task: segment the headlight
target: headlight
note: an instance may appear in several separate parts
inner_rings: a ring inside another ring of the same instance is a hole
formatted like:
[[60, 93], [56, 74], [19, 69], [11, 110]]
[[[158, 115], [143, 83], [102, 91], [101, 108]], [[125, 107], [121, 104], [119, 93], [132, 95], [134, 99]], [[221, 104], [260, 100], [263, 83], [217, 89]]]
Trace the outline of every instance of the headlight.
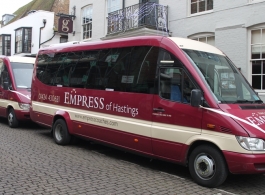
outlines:
[[23, 110], [29, 110], [30, 108], [30, 104], [20, 103], [19, 102], [19, 107]]
[[244, 137], [240, 136], [236, 136], [237, 140], [242, 147], [247, 150], [254, 151], [261, 151], [265, 150], [265, 144], [264, 140], [257, 138]]

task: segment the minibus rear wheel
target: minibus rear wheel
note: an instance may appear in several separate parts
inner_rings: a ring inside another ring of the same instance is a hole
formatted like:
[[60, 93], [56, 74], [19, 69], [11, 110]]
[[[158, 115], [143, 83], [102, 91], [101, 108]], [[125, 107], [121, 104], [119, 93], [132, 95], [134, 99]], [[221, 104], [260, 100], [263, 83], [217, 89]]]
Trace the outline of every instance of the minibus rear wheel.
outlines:
[[189, 170], [192, 177], [196, 183], [203, 186], [212, 188], [220, 185], [226, 180], [228, 173], [228, 171], [226, 163], [224, 158], [221, 152], [216, 148], [210, 145], [203, 145], [196, 147], [191, 153], [189, 159]]
[[18, 127], [18, 121], [16, 117], [15, 112], [13, 108], [9, 108], [8, 111], [7, 120], [8, 118], [8, 124], [11, 128], [15, 128]]
[[71, 139], [71, 135], [69, 134], [67, 126], [64, 120], [62, 119], [57, 119], [54, 124], [53, 127], [53, 137], [56, 143], [60, 145], [66, 145], [70, 143]]

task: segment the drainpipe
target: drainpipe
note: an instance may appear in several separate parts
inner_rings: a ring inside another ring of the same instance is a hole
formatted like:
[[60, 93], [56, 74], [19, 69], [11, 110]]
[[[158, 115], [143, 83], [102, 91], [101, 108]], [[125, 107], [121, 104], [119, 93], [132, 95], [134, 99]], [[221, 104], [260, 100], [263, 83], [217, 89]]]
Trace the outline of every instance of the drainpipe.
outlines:
[[44, 26], [42, 27], [40, 27], [39, 36], [39, 47], [40, 49], [41, 41], [41, 32], [44, 27], [45, 29], [46, 23], [46, 19], [43, 19], [43, 22]]
[[56, 32], [55, 30], [53, 36], [49, 39], [39, 44], [41, 45], [53, 39], [56, 34], [57, 30]]

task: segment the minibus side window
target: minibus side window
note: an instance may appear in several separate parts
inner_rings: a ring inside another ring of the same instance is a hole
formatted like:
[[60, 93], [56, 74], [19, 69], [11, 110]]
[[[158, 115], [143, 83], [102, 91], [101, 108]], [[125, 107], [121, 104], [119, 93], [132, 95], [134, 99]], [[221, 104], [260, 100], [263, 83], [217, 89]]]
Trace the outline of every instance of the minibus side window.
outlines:
[[172, 67], [162, 67], [164, 68], [160, 68], [160, 89], [159, 93], [162, 98], [170, 100], [185, 103], [190, 103], [191, 90], [196, 88], [195, 87], [185, 72], [182, 68]]
[[142, 93], [154, 93], [155, 79], [157, 64], [157, 58], [159, 51], [158, 47], [142, 46], [133, 47], [117, 48], [97, 50], [72, 52], [54, 53], [39, 55], [36, 74], [38, 79], [43, 83], [51, 86], [70, 87], [91, 89]]
[[157, 58], [159, 50], [157, 47], [135, 47], [133, 50], [132, 54], [132, 58], [130, 68], [130, 74], [128, 74], [134, 78], [134, 79], [132, 83], [128, 83], [127, 86], [127, 92], [134, 92], [139, 93], [154, 94], [155, 90], [155, 79], [157, 64]]
[[4, 64], [2, 59], [0, 59], [0, 84], [3, 89], [3, 73], [5, 65]]
[[0, 82], [2, 89], [4, 86], [4, 82], [8, 82], [10, 86], [9, 87], [11, 86], [10, 78], [8, 72], [6, 65], [2, 62], [4, 61], [0, 62], [0, 78], [1, 84]]
[[102, 89], [102, 83], [99, 82], [100, 78], [100, 71], [99, 66], [97, 62], [100, 51], [96, 50], [92, 51], [84, 51], [76, 53], [76, 58], [77, 56], [76, 62], [72, 64], [69, 75], [71, 75], [70, 82], [70, 87], [80, 88], [101, 89]]
[[107, 56], [106, 57], [105, 62], [109, 63], [108, 64], [108, 68], [103, 76], [104, 80], [106, 81], [106, 85], [105, 88], [110, 89], [116, 91], [126, 91], [126, 87], [127, 79], [128, 69], [130, 62], [131, 50], [133, 49], [130, 47], [126, 48], [115, 48], [111, 49], [111, 53]]

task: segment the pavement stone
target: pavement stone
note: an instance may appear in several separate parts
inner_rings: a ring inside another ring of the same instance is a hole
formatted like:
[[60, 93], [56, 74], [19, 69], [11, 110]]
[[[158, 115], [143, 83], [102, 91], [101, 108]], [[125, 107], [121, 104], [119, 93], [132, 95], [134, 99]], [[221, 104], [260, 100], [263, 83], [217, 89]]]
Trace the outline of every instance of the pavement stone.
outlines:
[[60, 146], [55, 144], [48, 129], [46, 129], [32, 123], [28, 123], [16, 129], [9, 128], [5, 120], [1, 118], [0, 123], [0, 194], [34, 194], [38, 195], [42, 194], [81, 195], [128, 195], [132, 194], [141, 195], [190, 195], [197, 194], [208, 195], [265, 194], [265, 175], [245, 175], [241, 176], [233, 175], [229, 176], [226, 182], [218, 188], [206, 188], [198, 185], [193, 182], [190, 176], [187, 168], [174, 164], [157, 160], [153, 160], [133, 154], [90, 142], [77, 139], [76, 143], [68, 146]]

